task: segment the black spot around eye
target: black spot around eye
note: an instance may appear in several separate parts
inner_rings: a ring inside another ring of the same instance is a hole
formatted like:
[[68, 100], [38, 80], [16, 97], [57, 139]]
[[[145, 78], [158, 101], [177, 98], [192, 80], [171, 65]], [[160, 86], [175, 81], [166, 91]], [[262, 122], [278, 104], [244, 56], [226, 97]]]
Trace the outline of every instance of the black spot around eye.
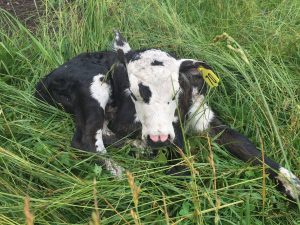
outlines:
[[152, 93], [149, 87], [144, 85], [141, 83], [139, 83], [139, 90], [140, 94], [143, 99], [145, 103], [149, 103], [150, 101], [150, 99], [152, 95]]
[[155, 60], [152, 62], [151, 61], [151, 65], [154, 66], [164, 66], [163, 62]]

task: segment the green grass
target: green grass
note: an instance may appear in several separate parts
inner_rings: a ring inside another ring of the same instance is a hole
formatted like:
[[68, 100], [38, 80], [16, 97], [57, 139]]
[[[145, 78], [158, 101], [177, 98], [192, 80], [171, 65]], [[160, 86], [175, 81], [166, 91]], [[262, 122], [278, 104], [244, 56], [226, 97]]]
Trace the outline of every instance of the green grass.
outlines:
[[[163, 158], [154, 160], [136, 159], [129, 156], [129, 147], [110, 149], [109, 155], [131, 172], [135, 178], [135, 184], [141, 188], [138, 205], [134, 204], [131, 190], [126, 176], [119, 181], [95, 164], [100, 156], [75, 150], [69, 147], [74, 127], [70, 116], [59, 110], [36, 101], [32, 96], [37, 81], [62, 63], [81, 52], [109, 49], [113, 38], [113, 29], [121, 30], [133, 48], [158, 47], [175, 53], [180, 57], [206, 60], [214, 67], [221, 78], [221, 86], [211, 91], [208, 101], [225, 121], [250, 138], [259, 148], [263, 147], [267, 155], [300, 175], [300, 37], [300, 4], [299, 0], [283, 1], [276, 0], [268, 1], [213, 1], [146, 0], [138, 1], [95, 1], [75, 0], [67, 4], [63, 1], [49, 0], [44, 2], [46, 7], [44, 15], [39, 18], [39, 25], [34, 33], [30, 33], [20, 22], [0, 9], [0, 224], [25, 224], [24, 197], [30, 195], [30, 210], [37, 224], [87, 224], [95, 213], [95, 195], [97, 199], [101, 224], [135, 224], [134, 219], [130, 212], [133, 208], [138, 216], [137, 223], [150, 224], [237, 224], [245, 225], [256, 224], [300, 224], [300, 206], [291, 203], [275, 189], [274, 184], [268, 180], [264, 186], [262, 168], [248, 165], [235, 159], [213, 142], [212, 146], [215, 176], [209, 158], [210, 148], [205, 134], [188, 136], [187, 143], [194, 158], [189, 160], [193, 173], [190, 181], [167, 176], [163, 172], [167, 166]], [[213, 38], [225, 31], [237, 41], [244, 51], [250, 63], [246, 64], [238, 54], [226, 47], [226, 42], [213, 43]], [[217, 188], [214, 192], [214, 178]], [[266, 198], [261, 194], [266, 190]]]

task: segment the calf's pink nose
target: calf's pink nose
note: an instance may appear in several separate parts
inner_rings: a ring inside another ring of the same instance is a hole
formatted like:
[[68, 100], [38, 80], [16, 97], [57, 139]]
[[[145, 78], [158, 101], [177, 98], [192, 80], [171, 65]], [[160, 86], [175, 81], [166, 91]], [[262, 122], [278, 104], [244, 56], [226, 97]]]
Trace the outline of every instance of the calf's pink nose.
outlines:
[[160, 139], [161, 142], [165, 142], [168, 138], [168, 135], [151, 135], [149, 136], [150, 138], [153, 142], [158, 142]]
[[159, 140], [159, 136], [157, 135], [150, 135], [150, 139], [154, 142], [158, 142]]
[[160, 140], [161, 142], [165, 142], [168, 138], [168, 135], [160, 135]]

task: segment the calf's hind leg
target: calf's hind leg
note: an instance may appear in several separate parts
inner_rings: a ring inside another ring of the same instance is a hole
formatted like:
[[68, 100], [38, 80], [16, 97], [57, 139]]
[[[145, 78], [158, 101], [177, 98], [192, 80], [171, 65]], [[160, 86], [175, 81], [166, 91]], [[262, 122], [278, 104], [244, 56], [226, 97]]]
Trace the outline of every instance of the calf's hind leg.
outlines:
[[[190, 120], [190, 128], [195, 132], [202, 132], [207, 130], [210, 136], [214, 137], [216, 142], [221, 145], [224, 146], [227, 151], [237, 158], [245, 162], [250, 162], [254, 165], [262, 165], [262, 154], [250, 140], [235, 130], [230, 128], [224, 124], [216, 117], [211, 109], [203, 101], [203, 97], [200, 95], [196, 96], [193, 96], [193, 103], [191, 107], [189, 112]], [[291, 172], [277, 163], [273, 161], [264, 154], [264, 159], [265, 163], [268, 167], [267, 170], [269, 177], [277, 183], [277, 188], [291, 199], [295, 200], [299, 199], [300, 195], [300, 180]]]
[[[212, 136], [217, 136], [216, 142], [222, 145], [234, 156], [246, 162], [250, 162], [254, 165], [262, 165], [262, 154], [250, 140], [245, 137], [237, 131], [232, 129], [225, 125], [219, 120], [215, 118], [211, 121], [211, 126], [209, 132]], [[277, 183], [277, 189], [287, 195], [290, 199], [297, 200], [300, 198], [300, 181], [293, 173], [288, 170], [264, 155], [264, 159], [265, 163], [268, 167], [266, 171], [269, 175], [269, 177]]]

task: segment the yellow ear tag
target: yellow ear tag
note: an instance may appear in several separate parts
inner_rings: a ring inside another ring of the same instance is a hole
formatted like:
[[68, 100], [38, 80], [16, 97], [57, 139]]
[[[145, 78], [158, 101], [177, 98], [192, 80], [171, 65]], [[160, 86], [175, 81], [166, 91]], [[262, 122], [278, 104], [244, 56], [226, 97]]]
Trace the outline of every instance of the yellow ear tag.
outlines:
[[218, 77], [212, 70], [204, 68], [205, 67], [198, 67], [197, 70], [201, 73], [203, 78], [205, 81], [211, 88], [216, 87], [217, 87], [220, 80]]

